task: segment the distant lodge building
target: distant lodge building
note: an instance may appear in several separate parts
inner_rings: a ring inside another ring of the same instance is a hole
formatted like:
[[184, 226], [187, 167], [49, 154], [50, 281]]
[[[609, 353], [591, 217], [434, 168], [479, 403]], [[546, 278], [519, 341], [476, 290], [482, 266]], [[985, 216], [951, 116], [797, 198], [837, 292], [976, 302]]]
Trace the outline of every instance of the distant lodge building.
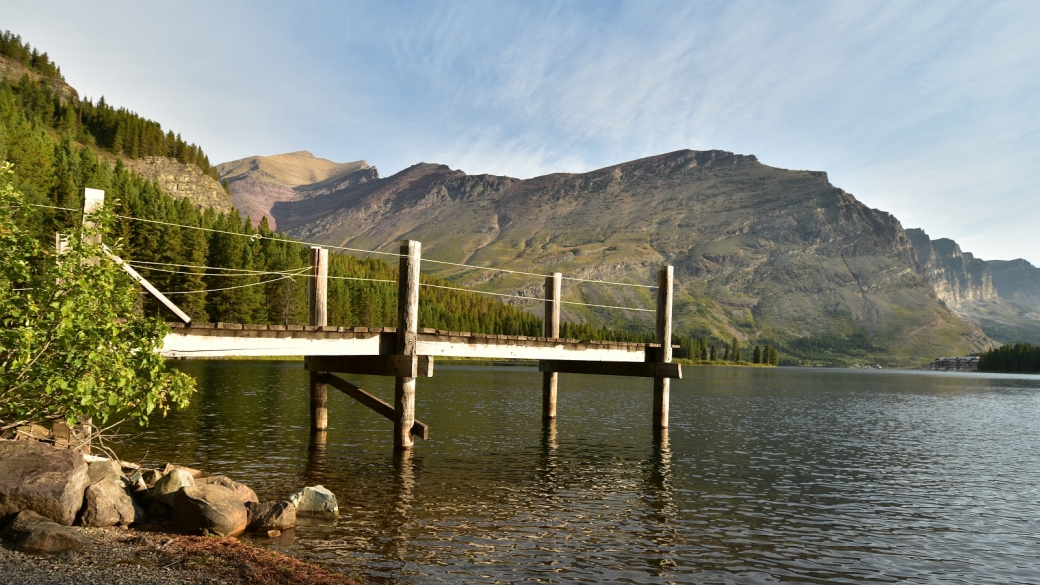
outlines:
[[967, 357], [941, 357], [936, 359], [924, 369], [931, 370], [965, 372], [978, 372], [979, 356], [969, 356]]

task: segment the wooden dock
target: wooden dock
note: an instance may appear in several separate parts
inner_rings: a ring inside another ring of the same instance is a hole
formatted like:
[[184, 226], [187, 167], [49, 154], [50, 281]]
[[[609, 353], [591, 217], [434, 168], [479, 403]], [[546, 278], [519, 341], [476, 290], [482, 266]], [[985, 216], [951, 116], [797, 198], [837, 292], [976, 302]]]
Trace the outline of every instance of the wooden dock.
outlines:
[[[400, 246], [400, 266], [398, 282], [398, 327], [369, 328], [328, 326], [327, 317], [328, 249], [313, 245], [308, 283], [309, 326], [220, 323], [194, 323], [167, 298], [119, 258], [114, 258], [131, 276], [181, 319], [165, 338], [161, 354], [173, 358], [305, 356], [304, 367], [310, 374], [310, 409], [312, 430], [321, 444], [328, 425], [327, 388], [331, 385], [394, 423], [394, 450], [406, 452], [413, 448], [413, 437], [428, 438], [429, 427], [415, 418], [416, 379], [433, 376], [436, 358], [475, 358], [491, 360], [536, 360], [543, 375], [542, 415], [545, 420], [555, 420], [559, 374], [591, 374], [653, 378], [653, 428], [668, 428], [669, 379], [681, 377], [681, 365], [671, 362], [673, 267], [663, 265], [658, 272], [656, 314], [656, 344], [560, 339], [560, 296], [562, 275], [558, 272], [545, 279], [545, 337], [532, 337], [432, 330], [418, 327], [420, 255], [421, 243], [405, 239]], [[389, 404], [342, 378], [342, 374], [392, 376], [395, 380], [394, 404]], [[89, 201], [98, 207], [104, 193], [93, 189]]]

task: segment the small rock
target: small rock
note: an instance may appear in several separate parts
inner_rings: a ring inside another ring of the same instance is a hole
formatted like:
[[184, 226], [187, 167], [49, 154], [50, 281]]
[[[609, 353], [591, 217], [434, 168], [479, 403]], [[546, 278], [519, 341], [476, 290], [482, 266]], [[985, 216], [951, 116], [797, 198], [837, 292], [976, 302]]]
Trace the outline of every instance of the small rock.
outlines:
[[84, 490], [88, 484], [88, 469], [82, 455], [78, 452], [54, 448], [42, 443], [26, 441], [0, 441], [0, 518], [26, 510], [32, 510], [63, 525], [71, 525], [82, 507]]
[[78, 560], [81, 555], [77, 552], [73, 550], [64, 550], [56, 555], [55, 559], [63, 563], [69, 564], [74, 563]]
[[305, 487], [292, 493], [289, 497], [289, 501], [294, 504], [298, 515], [316, 515], [338, 517], [339, 513], [337, 501], [335, 495], [321, 485]]
[[175, 527], [180, 531], [191, 534], [197, 534], [205, 530], [221, 536], [238, 536], [244, 532], [248, 523], [248, 512], [233, 491], [222, 485], [210, 485], [186, 486], [175, 494], [172, 512], [172, 520]]
[[283, 531], [279, 530], [268, 530], [267, 533], [268, 538], [276, 538], [281, 536]]
[[245, 504], [248, 512], [248, 530], [255, 532], [263, 532], [273, 530], [283, 531], [295, 527], [296, 523], [296, 506], [287, 500], [278, 502], [250, 503]]
[[239, 499], [244, 504], [251, 502], [256, 503], [259, 501], [254, 491], [247, 486], [224, 476], [209, 476], [196, 479], [195, 485], [221, 485], [235, 492]]
[[63, 526], [30, 510], [25, 510], [18, 513], [12, 522], [0, 533], [0, 537], [9, 543], [13, 548], [22, 552], [37, 554], [54, 554], [69, 550], [76, 551], [83, 551], [91, 546], [92, 541], [71, 527]]
[[148, 488], [152, 488], [159, 479], [164, 475], [161, 471], [153, 469], [144, 469], [140, 470], [142, 478]]
[[168, 474], [174, 470], [180, 470], [188, 472], [194, 480], [201, 477], [207, 477], [210, 475], [198, 470], [183, 466], [167, 463], [165, 467], [160, 471], [164, 475]]
[[81, 520], [83, 526], [92, 527], [102, 527], [133, 523], [136, 517], [133, 499], [126, 493], [121, 479], [114, 479], [109, 477], [100, 480], [86, 488], [84, 499], [85, 504]]
[[174, 469], [164, 475], [155, 483], [152, 493], [152, 498], [168, 505], [172, 505], [175, 493], [182, 489], [182, 488], [195, 485], [195, 481], [188, 471], [181, 469]]

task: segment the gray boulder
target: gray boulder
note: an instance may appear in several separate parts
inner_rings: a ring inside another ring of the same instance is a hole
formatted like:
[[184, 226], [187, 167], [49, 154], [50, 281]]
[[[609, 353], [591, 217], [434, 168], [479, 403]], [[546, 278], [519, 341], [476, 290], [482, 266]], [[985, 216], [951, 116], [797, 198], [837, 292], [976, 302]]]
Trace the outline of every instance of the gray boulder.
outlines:
[[18, 514], [10, 524], [0, 533], [0, 537], [16, 550], [23, 552], [35, 554], [55, 554], [67, 551], [84, 551], [92, 545], [91, 540], [70, 527], [61, 525], [30, 510], [24, 510]]
[[225, 476], [210, 476], [195, 478], [195, 485], [220, 485], [234, 491], [238, 497], [241, 503], [245, 504], [249, 502], [258, 503], [259, 501], [254, 491], [246, 485], [236, 482]]
[[233, 491], [223, 486], [210, 484], [185, 487], [176, 493], [173, 501], [172, 520], [176, 529], [184, 533], [198, 534], [205, 530], [220, 536], [238, 536], [244, 532], [248, 524], [248, 512]]
[[87, 487], [84, 498], [85, 502], [83, 514], [81, 520], [83, 526], [94, 527], [101, 527], [119, 525], [128, 525], [135, 522], [136, 514], [133, 499], [126, 493], [122, 479], [104, 478]]
[[248, 512], [248, 531], [255, 532], [283, 531], [296, 527], [296, 506], [288, 501], [258, 503], [250, 502], [245, 504]]
[[121, 480], [125, 477], [121, 467], [117, 461], [110, 459], [104, 459], [104, 460], [88, 462], [88, 483], [93, 484], [103, 479]]
[[71, 525], [82, 507], [84, 491], [88, 483], [88, 468], [81, 453], [76, 451], [57, 449], [42, 443], [27, 441], [0, 441], [0, 518], [26, 510], [31, 510], [60, 524]]
[[292, 493], [289, 497], [289, 501], [294, 504], [298, 515], [313, 515], [338, 517], [339, 513], [337, 500], [333, 493], [321, 485], [305, 487]]
[[152, 499], [172, 506], [175, 494], [184, 487], [194, 486], [196, 483], [188, 471], [180, 469], [173, 469], [154, 483], [152, 494]]

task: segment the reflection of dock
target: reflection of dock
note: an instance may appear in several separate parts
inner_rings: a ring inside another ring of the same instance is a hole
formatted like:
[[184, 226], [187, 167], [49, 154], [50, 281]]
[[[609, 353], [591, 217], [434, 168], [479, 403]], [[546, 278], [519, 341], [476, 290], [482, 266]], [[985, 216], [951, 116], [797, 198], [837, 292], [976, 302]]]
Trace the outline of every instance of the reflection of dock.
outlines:
[[929, 370], [964, 372], [978, 372], [979, 356], [968, 356], [966, 357], [943, 357], [937, 358], [924, 369]]

